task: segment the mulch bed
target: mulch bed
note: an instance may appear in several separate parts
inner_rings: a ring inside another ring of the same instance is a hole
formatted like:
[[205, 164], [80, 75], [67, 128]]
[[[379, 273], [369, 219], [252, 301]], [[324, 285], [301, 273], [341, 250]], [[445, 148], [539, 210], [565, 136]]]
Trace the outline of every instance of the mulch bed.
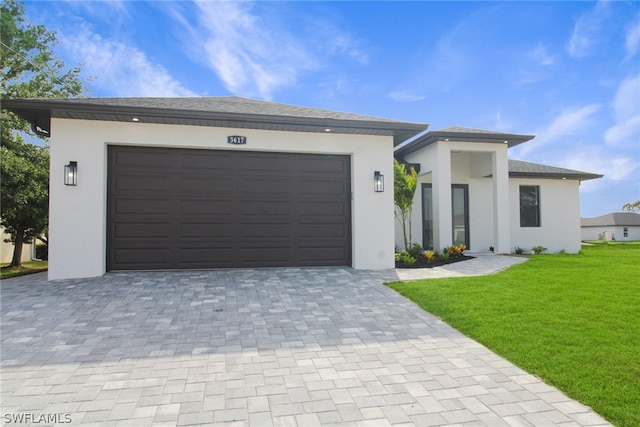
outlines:
[[395, 268], [431, 268], [441, 266], [471, 259], [475, 257], [465, 255], [461, 255], [443, 262], [438, 259], [434, 259], [432, 262], [428, 262], [426, 258], [422, 257], [417, 260], [412, 266], [408, 266], [401, 262], [395, 262]]

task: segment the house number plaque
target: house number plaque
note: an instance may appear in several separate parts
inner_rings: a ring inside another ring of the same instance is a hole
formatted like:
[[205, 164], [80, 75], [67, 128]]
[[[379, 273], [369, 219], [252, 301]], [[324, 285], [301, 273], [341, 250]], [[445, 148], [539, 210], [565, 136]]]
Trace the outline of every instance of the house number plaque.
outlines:
[[227, 142], [230, 144], [238, 145], [242, 145], [247, 143], [247, 138], [244, 136], [228, 136]]

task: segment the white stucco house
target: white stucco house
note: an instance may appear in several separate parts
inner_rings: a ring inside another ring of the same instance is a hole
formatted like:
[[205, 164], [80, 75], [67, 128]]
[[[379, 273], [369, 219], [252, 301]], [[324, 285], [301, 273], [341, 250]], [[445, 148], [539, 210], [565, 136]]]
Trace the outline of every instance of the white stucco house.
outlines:
[[581, 234], [582, 240], [608, 240], [631, 241], [640, 241], [640, 214], [631, 212], [615, 212], [592, 218], [581, 218]]
[[109, 271], [296, 266], [351, 266], [357, 269], [386, 269], [394, 267], [394, 251], [401, 239], [394, 216], [393, 191], [393, 156], [419, 169], [420, 188], [416, 195], [413, 221], [414, 241], [436, 249], [463, 242], [473, 251], [511, 252], [515, 246], [528, 247], [542, 245], [553, 251], [578, 252], [580, 245], [579, 182], [602, 176], [507, 159], [508, 148], [530, 140], [533, 136], [498, 133], [456, 127], [427, 133], [428, 125], [234, 97], [205, 98], [4, 99], [1, 106], [31, 122], [33, 129], [51, 140], [49, 255], [49, 279], [96, 277]]

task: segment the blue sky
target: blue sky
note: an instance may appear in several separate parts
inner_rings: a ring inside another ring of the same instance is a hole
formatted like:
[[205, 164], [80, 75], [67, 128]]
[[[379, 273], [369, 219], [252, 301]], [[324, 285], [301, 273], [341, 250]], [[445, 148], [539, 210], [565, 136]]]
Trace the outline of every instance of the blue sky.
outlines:
[[240, 96], [430, 124], [430, 131], [456, 125], [538, 136], [534, 140], [509, 150], [511, 158], [604, 174], [605, 178], [581, 184], [581, 215], [594, 216], [620, 210], [623, 204], [640, 198], [640, 2], [625, 1], [571, 2], [400, 2], [172, 1], [25, 1], [28, 21], [59, 31], [57, 53], [68, 65], [81, 65], [92, 96]]

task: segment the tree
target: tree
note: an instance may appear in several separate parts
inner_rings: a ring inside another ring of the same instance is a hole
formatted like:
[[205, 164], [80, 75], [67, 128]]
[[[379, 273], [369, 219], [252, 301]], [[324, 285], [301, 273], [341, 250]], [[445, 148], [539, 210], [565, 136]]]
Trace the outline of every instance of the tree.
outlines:
[[[62, 60], [55, 56], [56, 35], [43, 26], [25, 23], [23, 2], [18, 0], [4, 0], [0, 5], [0, 65], [1, 75], [0, 88], [3, 98], [63, 98], [80, 96], [86, 88], [80, 77], [80, 67], [67, 68]], [[31, 241], [34, 235], [45, 231], [48, 220], [48, 149], [24, 142], [24, 134], [36, 136], [27, 122], [9, 111], [1, 110], [0, 144], [2, 148], [2, 168], [0, 221], [15, 243], [12, 267], [20, 267], [22, 243]]]
[[640, 200], [636, 200], [635, 202], [625, 203], [627, 204], [623, 205], [622, 210], [624, 212], [639, 212], [640, 210]]
[[[411, 223], [410, 219], [412, 211], [414, 197], [417, 185], [417, 172], [413, 167], [407, 172], [405, 165], [400, 163], [394, 158], [394, 203], [398, 209], [396, 216], [399, 214], [402, 226], [405, 249], [408, 250], [412, 239], [411, 232]], [[407, 232], [407, 223], [408, 225], [408, 235]]]
[[2, 207], [2, 215], [0, 222], [10, 236], [15, 246], [10, 267], [20, 267], [23, 244], [32, 242], [34, 238], [44, 233], [48, 222], [48, 213], [49, 153], [47, 148], [21, 142], [10, 148], [4, 146], [0, 147], [0, 162], [2, 186], [2, 192], [0, 196]]

